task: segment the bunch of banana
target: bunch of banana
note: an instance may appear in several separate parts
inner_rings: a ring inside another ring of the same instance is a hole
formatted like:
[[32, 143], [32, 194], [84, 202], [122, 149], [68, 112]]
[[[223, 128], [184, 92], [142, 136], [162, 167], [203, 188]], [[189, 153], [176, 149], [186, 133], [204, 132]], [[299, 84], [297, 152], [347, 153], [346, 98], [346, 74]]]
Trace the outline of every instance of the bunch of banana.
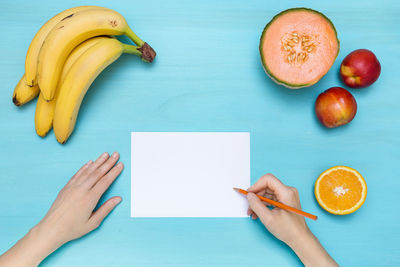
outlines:
[[[13, 95], [13, 103], [18, 106], [25, 104], [39, 95], [35, 115], [35, 128], [38, 135], [44, 137], [53, 126], [58, 143], [65, 143], [73, 131], [81, 103], [88, 89], [97, 76], [109, 65], [119, 58], [123, 52], [140, 56], [144, 62], [152, 62], [157, 53], [146, 43], [141, 40], [130, 28], [122, 15], [113, 10], [96, 6], [81, 6], [66, 10], [58, 14], [45, 23], [35, 36], [30, 45], [27, 54], [25, 64], [25, 73], [15, 88]], [[127, 35], [136, 45], [123, 44], [111, 35]]]

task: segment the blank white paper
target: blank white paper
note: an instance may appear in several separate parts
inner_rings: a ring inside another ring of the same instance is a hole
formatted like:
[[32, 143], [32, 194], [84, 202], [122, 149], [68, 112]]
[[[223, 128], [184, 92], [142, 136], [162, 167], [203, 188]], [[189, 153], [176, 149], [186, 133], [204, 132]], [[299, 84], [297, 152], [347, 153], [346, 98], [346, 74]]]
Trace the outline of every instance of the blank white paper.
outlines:
[[247, 189], [250, 185], [250, 136], [248, 132], [131, 132], [131, 217], [246, 217], [247, 201], [245, 197], [236, 192], [231, 188], [236, 187]]

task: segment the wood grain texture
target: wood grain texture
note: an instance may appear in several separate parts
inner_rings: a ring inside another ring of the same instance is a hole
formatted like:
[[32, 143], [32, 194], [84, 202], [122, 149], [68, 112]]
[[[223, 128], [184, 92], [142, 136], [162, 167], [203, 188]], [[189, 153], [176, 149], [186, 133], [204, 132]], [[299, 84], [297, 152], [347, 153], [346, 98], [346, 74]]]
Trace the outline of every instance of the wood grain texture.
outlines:
[[[398, 63], [400, 59], [400, 2], [395, 0], [317, 1], [200, 1], [130, 1], [126, 0], [100, 1], [95, 3], [120, 11], [137, 34], [157, 51], [157, 58], [151, 66], [127, 54], [102, 73], [89, 90], [80, 113], [75, 132], [65, 147], [57, 144], [52, 132], [44, 139], [37, 137], [34, 130], [34, 102], [20, 109], [12, 105], [11, 98], [13, 89], [23, 73], [25, 55], [31, 39], [40, 26], [55, 13], [73, 6], [93, 3], [68, 0], [57, 2], [47, 0], [29, 1], [1, 1], [0, 31], [3, 37], [0, 43], [0, 171], [0, 253], [7, 249], [44, 215], [59, 190], [81, 165], [104, 151], [119, 151], [126, 168], [106, 196], [121, 195], [124, 200], [97, 231], [65, 246], [47, 259], [42, 266], [301, 266], [295, 255], [284, 245], [269, 234], [260, 224], [249, 219], [133, 219], [129, 217], [130, 185], [130, 131], [251, 131], [251, 163], [252, 183], [265, 172], [272, 172], [286, 183], [299, 189], [303, 209], [319, 216], [318, 222], [309, 221], [311, 229], [341, 266], [400, 266], [399, 200], [400, 172], [398, 167], [400, 158], [400, 84]], [[341, 44], [340, 54], [330, 72], [314, 87], [292, 91], [276, 85], [263, 73], [258, 53], [258, 44], [263, 26], [278, 12], [298, 5], [314, 8], [328, 16], [336, 26]], [[329, 87], [341, 85], [338, 75], [339, 63], [351, 50], [366, 47], [375, 52], [382, 65], [382, 75], [372, 87], [352, 92], [357, 100], [359, 109], [354, 121], [344, 127], [328, 130], [320, 126], [313, 112], [313, 104], [318, 94]], [[364, 207], [352, 215], [336, 216], [328, 214], [319, 207], [313, 196], [313, 184], [321, 172], [335, 165], [347, 165], [356, 169], [366, 178], [368, 194]]]

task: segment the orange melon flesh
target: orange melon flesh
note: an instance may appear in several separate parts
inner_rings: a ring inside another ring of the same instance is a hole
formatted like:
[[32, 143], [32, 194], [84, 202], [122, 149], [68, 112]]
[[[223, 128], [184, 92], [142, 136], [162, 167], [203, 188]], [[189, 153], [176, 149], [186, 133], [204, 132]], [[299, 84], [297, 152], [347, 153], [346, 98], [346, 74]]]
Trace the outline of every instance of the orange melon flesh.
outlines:
[[313, 85], [317, 82], [326, 74], [333, 64], [339, 52], [339, 41], [334, 27], [330, 20], [322, 14], [314, 10], [303, 8], [285, 10], [273, 18], [269, 24], [265, 27], [260, 43], [260, 51], [264, 67], [269, 76], [278, 83], [290, 88], [299, 88]]

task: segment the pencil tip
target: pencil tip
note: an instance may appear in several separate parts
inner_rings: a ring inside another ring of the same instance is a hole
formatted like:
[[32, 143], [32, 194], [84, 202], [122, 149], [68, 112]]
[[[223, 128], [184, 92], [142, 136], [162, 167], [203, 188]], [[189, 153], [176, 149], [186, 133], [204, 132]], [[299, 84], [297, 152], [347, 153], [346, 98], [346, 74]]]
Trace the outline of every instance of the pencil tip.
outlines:
[[238, 191], [239, 191], [239, 188], [235, 188], [234, 186], [233, 190]]

